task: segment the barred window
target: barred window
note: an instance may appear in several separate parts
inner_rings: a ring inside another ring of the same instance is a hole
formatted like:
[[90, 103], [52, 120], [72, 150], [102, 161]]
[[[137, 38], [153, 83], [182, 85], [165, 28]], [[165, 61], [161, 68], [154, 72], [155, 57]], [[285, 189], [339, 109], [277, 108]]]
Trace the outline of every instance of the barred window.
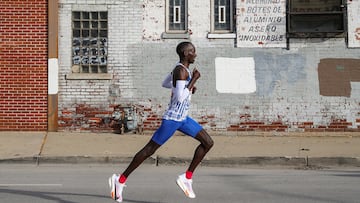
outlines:
[[94, 12], [74, 11], [72, 14], [72, 29], [73, 33], [72, 40], [72, 57], [73, 73], [107, 73], [107, 69], [108, 39], [108, 16], [107, 12]]
[[168, 22], [167, 25], [167, 31], [170, 31], [183, 33], [187, 31], [187, 0], [168, 0], [167, 15]]
[[289, 0], [288, 5], [288, 24], [287, 26], [290, 37], [338, 37], [338, 36], [342, 37], [345, 31], [345, 14], [346, 9], [343, 0]]
[[213, 30], [214, 32], [219, 31], [232, 32], [233, 24], [233, 0], [212, 0], [212, 6], [213, 10], [212, 14]]

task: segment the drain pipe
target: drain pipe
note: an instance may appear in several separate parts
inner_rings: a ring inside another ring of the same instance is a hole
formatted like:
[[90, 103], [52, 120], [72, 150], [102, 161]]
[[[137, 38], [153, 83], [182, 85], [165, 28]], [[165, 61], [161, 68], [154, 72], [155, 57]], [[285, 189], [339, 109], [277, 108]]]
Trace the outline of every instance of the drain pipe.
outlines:
[[58, 130], [58, 74], [59, 70], [58, 53], [58, 0], [48, 0], [48, 113], [47, 117], [48, 126], [47, 130], [50, 132], [54, 132]]

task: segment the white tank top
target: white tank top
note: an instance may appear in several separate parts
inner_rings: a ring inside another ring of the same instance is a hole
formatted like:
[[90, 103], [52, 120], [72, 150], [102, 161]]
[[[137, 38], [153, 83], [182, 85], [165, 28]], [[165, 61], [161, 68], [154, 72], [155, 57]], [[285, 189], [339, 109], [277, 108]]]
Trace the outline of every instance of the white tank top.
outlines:
[[[182, 121], [188, 116], [188, 111], [190, 106], [191, 94], [191, 92], [188, 96], [183, 102], [180, 102], [175, 98], [173, 93], [172, 93], [170, 103], [167, 110], [165, 112], [163, 116], [163, 119], [167, 120]], [[187, 70], [189, 76], [187, 78], [185, 87], [186, 89], [191, 79], [191, 73], [189, 69], [182, 64], [181, 63], [177, 63], [175, 66], [175, 67], [179, 65], [180, 65]], [[175, 88], [176, 87], [172, 87], [172, 92]]]

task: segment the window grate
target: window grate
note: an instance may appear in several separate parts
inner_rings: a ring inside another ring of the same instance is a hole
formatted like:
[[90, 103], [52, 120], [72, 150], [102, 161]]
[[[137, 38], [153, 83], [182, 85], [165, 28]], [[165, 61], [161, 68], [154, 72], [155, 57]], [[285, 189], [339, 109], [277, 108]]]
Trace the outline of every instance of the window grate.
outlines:
[[289, 0], [288, 5], [288, 26], [288, 32], [290, 37], [342, 37], [345, 31], [345, 7], [342, 0]]
[[177, 31], [186, 32], [187, 28], [187, 0], [169, 0], [169, 12], [168, 17], [169, 21], [168, 26], [169, 31]]
[[232, 32], [233, 20], [233, 8], [234, 8], [232, 0], [213, 0], [213, 17], [214, 31], [228, 32]]

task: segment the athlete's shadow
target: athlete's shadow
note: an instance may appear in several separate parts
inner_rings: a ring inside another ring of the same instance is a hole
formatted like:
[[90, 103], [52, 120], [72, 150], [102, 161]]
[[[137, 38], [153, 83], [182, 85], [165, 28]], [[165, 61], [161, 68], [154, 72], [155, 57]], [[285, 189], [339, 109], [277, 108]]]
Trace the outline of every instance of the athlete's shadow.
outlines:
[[[3, 193], [11, 194], [19, 196], [25, 196], [37, 198], [44, 200], [47, 200], [62, 203], [78, 203], [80, 202], [69, 201], [71, 200], [66, 200], [63, 198], [58, 196], [65, 196], [92, 197], [94, 198], [94, 202], [110, 202], [112, 201], [109, 196], [103, 195], [86, 194], [80, 193], [72, 193], [60, 192], [36, 191], [22, 190], [8, 189], [0, 188], [0, 194]], [[136, 200], [124, 199], [124, 202], [135, 203], [160, 203], [162, 202], [158, 202], [140, 201]]]
[[144, 201], [140, 201], [134, 200], [124, 199], [124, 203], [128, 203], [126, 202], [133, 203], [163, 203], [161, 202]]

